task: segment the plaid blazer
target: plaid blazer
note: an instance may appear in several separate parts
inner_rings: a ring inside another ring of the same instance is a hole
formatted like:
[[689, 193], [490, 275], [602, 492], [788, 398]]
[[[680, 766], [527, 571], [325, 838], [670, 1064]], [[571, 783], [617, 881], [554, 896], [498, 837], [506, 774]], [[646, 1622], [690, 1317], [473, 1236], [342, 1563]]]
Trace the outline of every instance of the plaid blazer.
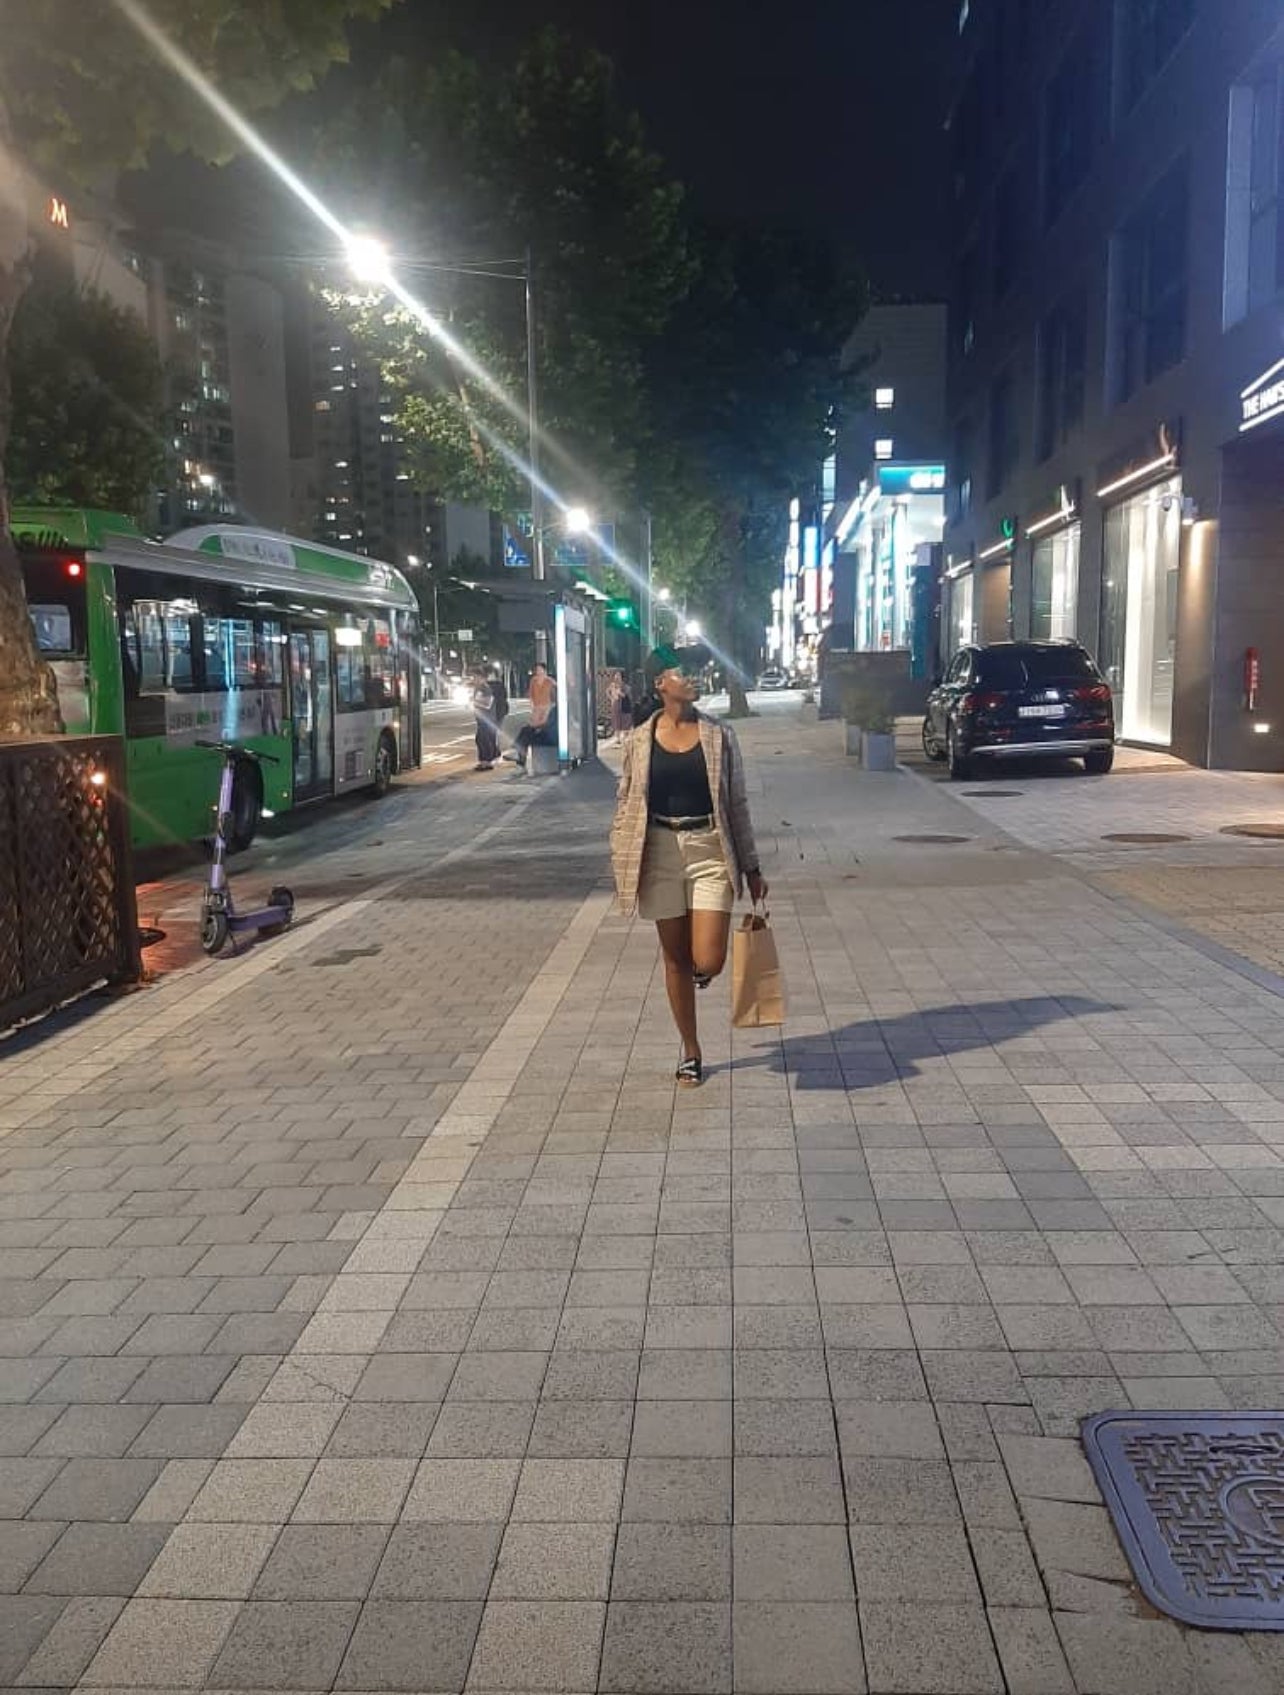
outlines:
[[[743, 893], [745, 872], [759, 865], [746, 792], [743, 763], [736, 736], [728, 725], [697, 711], [700, 741], [705, 757], [716, 825], [736, 893]], [[623, 744], [623, 760], [609, 845], [620, 910], [627, 915], [635, 911], [645, 852], [648, 823], [648, 792], [654, 728], [654, 718], [633, 730]]]

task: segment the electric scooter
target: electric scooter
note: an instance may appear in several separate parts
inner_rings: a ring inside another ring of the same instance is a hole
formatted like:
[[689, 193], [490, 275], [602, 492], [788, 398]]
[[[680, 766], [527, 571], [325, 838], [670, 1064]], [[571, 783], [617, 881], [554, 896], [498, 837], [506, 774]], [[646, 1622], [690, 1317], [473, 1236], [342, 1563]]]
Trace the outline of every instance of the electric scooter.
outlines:
[[218, 953], [232, 935], [250, 932], [275, 935], [291, 925], [294, 913], [294, 896], [288, 888], [278, 886], [270, 889], [267, 906], [248, 912], [236, 912], [225, 863], [232, 823], [233, 786], [237, 761], [244, 759], [277, 764], [277, 758], [230, 741], [197, 741], [196, 746], [221, 751], [223, 762], [208, 881], [202, 897], [200, 936], [202, 949], [210, 956]]

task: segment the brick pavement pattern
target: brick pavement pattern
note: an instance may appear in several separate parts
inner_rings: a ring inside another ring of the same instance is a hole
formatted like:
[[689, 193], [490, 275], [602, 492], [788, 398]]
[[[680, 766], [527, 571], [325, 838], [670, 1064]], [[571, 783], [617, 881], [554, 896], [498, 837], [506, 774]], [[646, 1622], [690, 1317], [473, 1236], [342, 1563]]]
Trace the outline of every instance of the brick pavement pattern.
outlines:
[[[940, 1695], [1268, 1695], [1284, 1686], [1281, 1638], [1192, 1633], [1141, 1606], [1076, 1438], [1079, 1416], [1114, 1405], [1278, 1405], [1284, 1384], [1284, 987], [1251, 981], [910, 775], [862, 776], [840, 757], [835, 727], [756, 721], [744, 737], [791, 1004], [784, 1031], [730, 1032], [722, 990], [702, 997], [712, 1077], [701, 1092], [674, 1094], [674, 1049], [650, 930], [612, 916], [602, 884], [611, 785], [593, 770], [538, 791], [507, 783], [462, 791], [447, 827], [422, 792], [391, 814], [386, 882], [241, 960], [179, 978], [4, 1058], [0, 1095], [0, 1688], [559, 1692]], [[895, 838], [962, 832], [954, 847]]]

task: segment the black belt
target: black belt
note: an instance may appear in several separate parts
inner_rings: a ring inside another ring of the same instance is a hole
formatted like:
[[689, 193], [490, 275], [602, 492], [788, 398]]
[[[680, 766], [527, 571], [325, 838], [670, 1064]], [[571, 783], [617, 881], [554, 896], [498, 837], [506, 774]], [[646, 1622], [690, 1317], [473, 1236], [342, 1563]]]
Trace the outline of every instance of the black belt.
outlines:
[[677, 833], [711, 829], [715, 823], [714, 816], [672, 818], [651, 814], [650, 822]]

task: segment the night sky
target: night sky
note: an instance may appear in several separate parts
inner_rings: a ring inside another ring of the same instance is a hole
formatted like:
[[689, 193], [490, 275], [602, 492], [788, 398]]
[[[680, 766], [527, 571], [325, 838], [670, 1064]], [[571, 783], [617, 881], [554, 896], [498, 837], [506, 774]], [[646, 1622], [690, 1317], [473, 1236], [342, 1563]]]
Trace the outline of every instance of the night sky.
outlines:
[[[376, 25], [355, 28], [353, 75], [359, 81], [390, 54], [429, 57], [451, 46], [493, 62], [512, 55], [547, 22], [610, 55], [618, 69], [622, 97], [641, 113], [649, 139], [707, 217], [826, 232], [865, 265], [876, 295], [943, 298], [946, 291], [945, 115], [959, 0], [743, 0], [739, 8], [723, 0], [404, 0]], [[252, 205], [270, 209], [272, 190], [258, 167], [247, 163], [222, 172], [203, 172], [180, 160], [136, 181], [127, 197], [149, 207], [148, 216], [182, 223], [194, 204], [201, 206], [201, 228], [234, 241]]]
[[443, 33], [461, 47], [485, 53], [509, 52], [543, 23], [554, 23], [616, 60], [625, 98], [641, 112], [651, 140], [708, 213], [814, 230], [832, 229], [863, 258], [879, 293], [941, 296], [944, 290], [944, 115], [958, 0], [740, 0], [615, 0], [405, 0], [376, 33], [380, 49], [429, 52]]

